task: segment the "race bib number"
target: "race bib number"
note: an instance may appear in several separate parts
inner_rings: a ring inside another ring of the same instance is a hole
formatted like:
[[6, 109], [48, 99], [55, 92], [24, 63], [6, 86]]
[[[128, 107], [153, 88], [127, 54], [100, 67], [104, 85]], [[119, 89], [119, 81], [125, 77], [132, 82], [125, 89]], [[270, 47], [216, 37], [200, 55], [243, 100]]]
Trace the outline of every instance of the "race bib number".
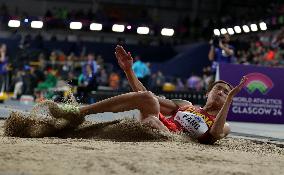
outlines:
[[178, 122], [185, 130], [191, 137], [196, 138], [200, 136], [206, 132], [209, 129], [207, 125], [202, 117], [197, 115], [196, 114], [184, 111], [178, 111], [175, 117], [174, 116], [174, 120]]

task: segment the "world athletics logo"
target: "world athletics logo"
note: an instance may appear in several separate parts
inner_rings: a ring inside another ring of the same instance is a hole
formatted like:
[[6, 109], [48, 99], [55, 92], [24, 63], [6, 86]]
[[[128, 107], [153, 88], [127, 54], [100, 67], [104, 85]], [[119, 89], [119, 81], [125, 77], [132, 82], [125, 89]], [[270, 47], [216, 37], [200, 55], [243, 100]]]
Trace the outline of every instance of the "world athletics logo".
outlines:
[[245, 84], [246, 89], [249, 94], [251, 94], [255, 92], [257, 90], [263, 94], [264, 95], [268, 93], [270, 89], [272, 89], [274, 85], [271, 79], [267, 76], [261, 73], [251, 73], [245, 76], [248, 78], [248, 79], [246, 83]]

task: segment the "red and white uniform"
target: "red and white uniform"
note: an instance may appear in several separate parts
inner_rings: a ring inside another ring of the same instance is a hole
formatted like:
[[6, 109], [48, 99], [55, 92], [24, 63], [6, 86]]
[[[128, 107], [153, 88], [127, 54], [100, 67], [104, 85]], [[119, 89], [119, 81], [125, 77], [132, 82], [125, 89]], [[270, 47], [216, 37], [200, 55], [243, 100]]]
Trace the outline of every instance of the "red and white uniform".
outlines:
[[201, 108], [198, 108], [193, 106], [189, 106], [187, 109], [183, 110], [178, 110], [174, 115], [169, 118], [167, 118], [160, 113], [159, 116], [159, 120], [172, 132], [183, 132], [187, 133], [190, 137], [198, 140], [199, 142], [204, 143], [213, 143], [217, 140], [210, 135], [209, 131], [213, 124], [215, 119], [215, 116], [209, 114]]

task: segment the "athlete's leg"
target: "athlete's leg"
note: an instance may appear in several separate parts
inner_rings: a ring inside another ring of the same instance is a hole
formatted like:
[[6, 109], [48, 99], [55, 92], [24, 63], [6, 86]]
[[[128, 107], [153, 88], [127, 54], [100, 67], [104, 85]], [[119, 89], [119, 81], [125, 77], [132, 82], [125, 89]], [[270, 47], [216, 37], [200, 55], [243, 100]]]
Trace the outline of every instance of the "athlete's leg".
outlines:
[[153, 127], [157, 129], [164, 130], [168, 131], [168, 129], [160, 122], [158, 118], [160, 110], [160, 106], [158, 101], [155, 97], [153, 93], [148, 91], [140, 91], [138, 92], [132, 92], [124, 94], [107, 99], [101, 101], [87, 106], [83, 107], [80, 108], [80, 113], [83, 117], [84, 116], [91, 114], [106, 112], [120, 112], [127, 111], [135, 109], [139, 110], [141, 114], [140, 121], [144, 123], [148, 123]]
[[105, 112], [120, 112], [127, 111], [135, 109], [139, 109], [142, 114], [142, 119], [149, 115], [157, 115], [159, 112], [159, 107], [154, 100], [152, 95], [151, 92], [145, 91], [141, 91], [139, 92], [132, 92], [120, 95], [106, 99], [90, 105], [86, 106], [80, 108], [80, 112], [82, 115], [86, 115]]
[[140, 110], [140, 118], [139, 118], [142, 123], [149, 123], [153, 127], [157, 129], [164, 130], [168, 130], [162, 123], [158, 118], [160, 110], [160, 106], [158, 101], [152, 92], [146, 91], [141, 91], [137, 92], [132, 92], [106, 99], [96, 103], [79, 108], [71, 105], [58, 105], [51, 101], [46, 101], [45, 104], [48, 104], [51, 115], [55, 118], [63, 118], [68, 120], [75, 126], [77, 126], [83, 122], [86, 115], [107, 112], [121, 112], [136, 109]]

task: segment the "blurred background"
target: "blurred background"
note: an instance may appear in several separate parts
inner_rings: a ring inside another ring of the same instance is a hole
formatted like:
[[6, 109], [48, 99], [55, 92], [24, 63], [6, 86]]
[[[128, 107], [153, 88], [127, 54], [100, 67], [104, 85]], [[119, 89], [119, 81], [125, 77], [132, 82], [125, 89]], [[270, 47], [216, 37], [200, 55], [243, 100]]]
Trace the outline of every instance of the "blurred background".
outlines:
[[137, 76], [149, 90], [168, 98], [181, 98], [189, 100], [196, 104], [202, 105], [205, 101], [204, 93], [210, 82], [214, 80], [218, 63], [224, 63], [273, 67], [284, 67], [284, 31], [282, 27], [284, 23], [284, 0], [249, 0], [245, 1], [235, 0], [131, 0], [31, 0], [0, 0], [0, 69], [1, 101], [10, 100], [29, 102], [36, 102], [45, 99], [52, 99], [56, 101], [61, 101], [72, 92], [79, 103], [92, 103], [130, 90], [125, 76], [118, 66], [114, 54], [114, 49], [117, 44], [123, 45], [126, 50], [130, 52], [135, 60], [133, 68]]

